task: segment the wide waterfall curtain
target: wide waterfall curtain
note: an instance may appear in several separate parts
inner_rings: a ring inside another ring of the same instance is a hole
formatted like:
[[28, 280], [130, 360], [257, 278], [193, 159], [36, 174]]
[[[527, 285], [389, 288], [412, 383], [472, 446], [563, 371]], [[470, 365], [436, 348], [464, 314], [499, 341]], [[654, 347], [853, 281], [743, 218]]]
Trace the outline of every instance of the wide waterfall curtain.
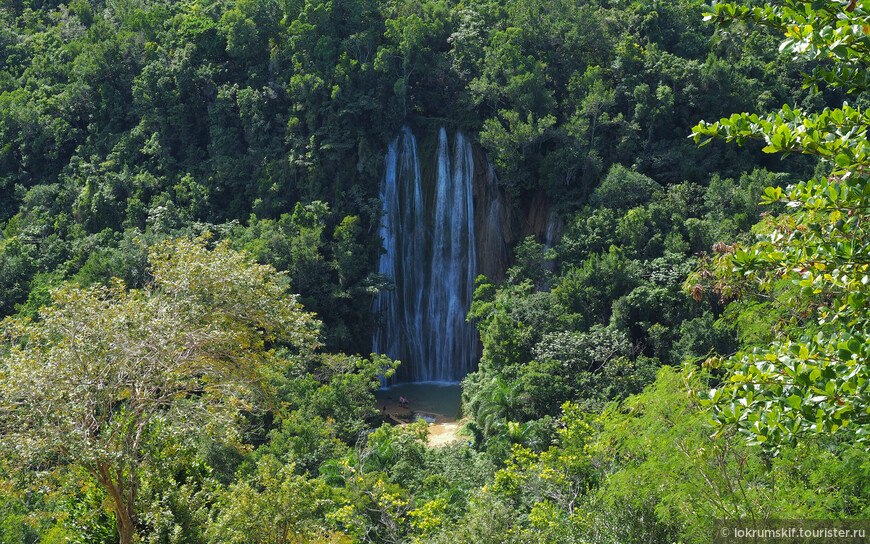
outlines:
[[[375, 302], [375, 310], [379, 324], [373, 340], [373, 350], [403, 361], [396, 381], [430, 381], [457, 382], [472, 370], [477, 351], [476, 330], [465, 320], [470, 307], [477, 266], [472, 190], [474, 167], [471, 145], [461, 133], [456, 134], [451, 145], [444, 127], [439, 132], [436, 157], [423, 163], [434, 165], [435, 176], [422, 176], [417, 140], [408, 127], [388, 148], [381, 189], [384, 211], [380, 231], [386, 252], [380, 258], [379, 271], [394, 278], [396, 289], [379, 294]], [[431, 179], [435, 186], [423, 187], [423, 179]]]

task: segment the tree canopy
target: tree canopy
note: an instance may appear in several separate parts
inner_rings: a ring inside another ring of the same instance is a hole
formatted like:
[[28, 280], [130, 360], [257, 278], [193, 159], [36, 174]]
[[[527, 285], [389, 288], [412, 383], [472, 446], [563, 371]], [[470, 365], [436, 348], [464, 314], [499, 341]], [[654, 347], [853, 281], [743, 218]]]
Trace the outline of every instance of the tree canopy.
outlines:
[[[304, 543], [709, 543], [718, 519], [867, 519], [870, 515], [868, 376], [867, 106], [870, 0], [737, 0], [704, 6], [702, 0], [286, 0], [10, 0], [0, 3], [0, 371], [0, 544], [139, 542], [143, 544]], [[480, 336], [480, 365], [461, 384], [463, 422], [455, 443], [433, 447], [425, 421], [412, 422], [418, 403], [394, 411], [379, 388], [398, 363], [368, 352], [376, 322], [372, 299], [394, 282], [376, 269], [383, 248], [380, 190], [388, 144], [405, 124], [417, 135], [424, 181], [438, 132], [461, 133], [473, 147], [477, 200], [499, 202], [475, 215], [504, 235], [505, 244], [477, 284], [469, 319]]]
[[158, 460], [160, 450], [175, 440], [185, 441], [207, 432], [232, 435], [240, 409], [252, 410], [268, 401], [267, 378], [291, 362], [274, 350], [280, 342], [307, 353], [317, 345], [317, 323], [287, 292], [287, 279], [270, 266], [253, 264], [248, 256], [231, 250], [225, 242], [209, 250], [205, 239], [167, 241], [149, 250], [150, 280], [142, 289], [126, 289], [119, 280], [109, 287], [81, 288], [69, 285], [52, 290], [52, 304], [42, 309], [39, 321], [10, 318], [3, 322], [5, 342], [0, 370], [0, 448], [24, 469], [41, 471], [72, 464], [84, 468], [109, 494], [122, 544], [132, 542], [136, 521], [136, 504], [143, 467]]

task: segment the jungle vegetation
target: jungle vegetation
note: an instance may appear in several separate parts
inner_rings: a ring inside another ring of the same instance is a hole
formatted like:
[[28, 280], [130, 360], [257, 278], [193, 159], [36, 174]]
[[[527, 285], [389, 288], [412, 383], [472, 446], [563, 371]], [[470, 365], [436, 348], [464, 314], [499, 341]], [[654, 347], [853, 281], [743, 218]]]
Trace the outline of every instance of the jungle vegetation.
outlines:
[[[5, 0], [0, 7], [0, 501], [0, 543], [140, 543], [710, 542], [717, 519], [870, 518], [868, 267], [870, 0], [700, 2], [696, 0], [180, 0]], [[398, 364], [371, 351], [373, 297], [392, 282], [377, 272], [383, 151], [403, 126], [463, 130], [486, 154], [514, 203], [541, 192], [552, 202], [565, 227], [554, 248], [532, 237], [517, 243], [504, 279], [479, 277], [470, 316], [481, 335], [480, 367], [463, 381], [464, 439], [447, 447], [428, 448], [426, 424], [391, 425], [378, 415], [373, 393]]]

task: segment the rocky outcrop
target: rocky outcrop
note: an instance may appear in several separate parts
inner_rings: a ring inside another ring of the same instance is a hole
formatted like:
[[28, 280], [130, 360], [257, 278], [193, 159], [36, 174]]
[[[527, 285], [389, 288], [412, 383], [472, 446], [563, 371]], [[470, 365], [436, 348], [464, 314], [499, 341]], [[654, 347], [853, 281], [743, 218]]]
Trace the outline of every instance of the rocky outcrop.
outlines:
[[504, 193], [499, 187], [495, 173], [481, 149], [474, 148], [474, 173], [473, 192], [474, 202], [475, 234], [477, 249], [477, 264], [478, 272], [496, 281], [503, 280], [511, 258], [510, 245], [513, 241], [514, 224], [512, 209]]

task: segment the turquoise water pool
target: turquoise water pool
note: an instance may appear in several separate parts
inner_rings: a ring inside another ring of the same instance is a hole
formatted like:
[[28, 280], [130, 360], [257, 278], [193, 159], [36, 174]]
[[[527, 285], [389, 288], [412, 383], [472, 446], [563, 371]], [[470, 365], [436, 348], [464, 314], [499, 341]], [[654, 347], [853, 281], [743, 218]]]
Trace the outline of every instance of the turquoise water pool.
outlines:
[[379, 403], [378, 408], [382, 407], [385, 401], [392, 403], [397, 403], [400, 396], [408, 398], [408, 408], [413, 412], [439, 415], [449, 420], [455, 420], [459, 414], [461, 402], [461, 386], [457, 384], [425, 383], [410, 383], [406, 384], [400, 384], [384, 388], [375, 393]]

